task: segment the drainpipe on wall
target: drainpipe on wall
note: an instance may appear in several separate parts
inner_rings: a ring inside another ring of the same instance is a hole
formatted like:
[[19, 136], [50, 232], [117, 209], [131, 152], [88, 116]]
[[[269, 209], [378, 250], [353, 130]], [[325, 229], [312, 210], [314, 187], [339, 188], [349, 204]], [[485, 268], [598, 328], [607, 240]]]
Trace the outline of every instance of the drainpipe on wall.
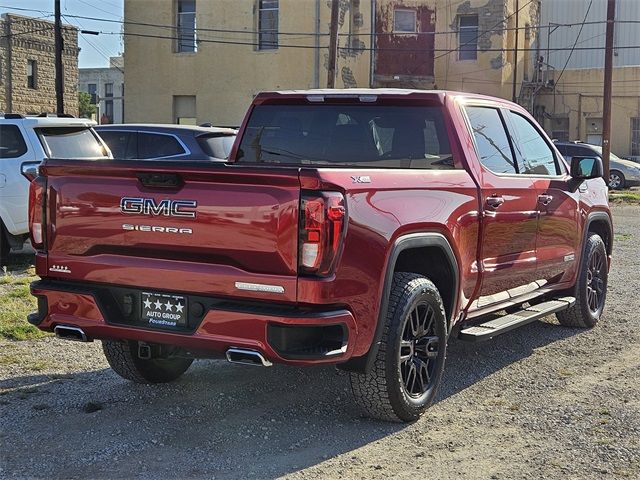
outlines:
[[371, 0], [371, 11], [370, 18], [371, 16], [370, 37], [370, 61], [369, 84], [370, 88], [373, 88], [374, 84], [374, 75], [375, 49], [375, 31], [376, 9], [376, 0]]
[[321, 23], [320, 12], [321, 12], [320, 5], [321, 0], [315, 0], [315, 47], [314, 70], [314, 88], [320, 88], [320, 79], [319, 81], [320, 73], [320, 27]]

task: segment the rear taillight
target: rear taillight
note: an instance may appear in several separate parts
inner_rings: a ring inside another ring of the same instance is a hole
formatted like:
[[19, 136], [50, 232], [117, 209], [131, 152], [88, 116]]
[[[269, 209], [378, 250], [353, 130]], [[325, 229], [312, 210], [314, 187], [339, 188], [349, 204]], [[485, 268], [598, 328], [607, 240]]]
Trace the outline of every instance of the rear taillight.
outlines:
[[34, 249], [39, 250], [45, 249], [46, 219], [45, 209], [46, 207], [46, 190], [47, 184], [46, 177], [38, 176], [30, 183], [29, 200], [29, 225], [31, 242]]
[[332, 273], [336, 261], [341, 249], [346, 223], [346, 214], [344, 198], [342, 194], [337, 192], [311, 192], [302, 194], [299, 233], [299, 267], [300, 273], [321, 276], [326, 276]]

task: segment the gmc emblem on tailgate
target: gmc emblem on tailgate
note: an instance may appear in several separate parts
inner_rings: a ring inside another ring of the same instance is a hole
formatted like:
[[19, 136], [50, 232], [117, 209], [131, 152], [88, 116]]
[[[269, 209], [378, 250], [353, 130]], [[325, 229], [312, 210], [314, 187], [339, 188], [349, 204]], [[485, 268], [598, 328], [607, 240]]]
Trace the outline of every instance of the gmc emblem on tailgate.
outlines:
[[178, 217], [185, 218], [196, 218], [195, 208], [197, 207], [197, 202], [192, 200], [175, 200], [165, 199], [157, 202], [152, 198], [122, 197], [120, 203], [120, 209], [123, 214], [136, 214], [156, 216]]

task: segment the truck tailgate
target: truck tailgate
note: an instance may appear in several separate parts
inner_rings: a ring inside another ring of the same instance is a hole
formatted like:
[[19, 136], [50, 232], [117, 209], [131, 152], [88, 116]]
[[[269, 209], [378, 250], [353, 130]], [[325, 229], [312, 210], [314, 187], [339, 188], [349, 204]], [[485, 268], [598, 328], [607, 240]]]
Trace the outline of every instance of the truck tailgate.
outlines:
[[145, 161], [101, 162], [50, 160], [41, 169], [47, 180], [47, 262], [48, 276], [77, 281], [87, 281], [213, 295], [295, 301], [297, 269], [297, 232], [300, 186], [297, 168], [250, 168], [226, 165], [200, 165]]

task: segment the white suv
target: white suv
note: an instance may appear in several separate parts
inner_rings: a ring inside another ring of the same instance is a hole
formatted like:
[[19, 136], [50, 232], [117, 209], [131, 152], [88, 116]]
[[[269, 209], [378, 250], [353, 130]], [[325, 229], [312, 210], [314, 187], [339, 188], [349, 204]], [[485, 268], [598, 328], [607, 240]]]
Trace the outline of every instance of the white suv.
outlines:
[[25, 117], [19, 114], [0, 114], [0, 266], [6, 265], [10, 249], [21, 249], [28, 235], [28, 203], [29, 183], [37, 175], [39, 163], [46, 158], [93, 158], [97, 159], [112, 158], [108, 148], [92, 128], [96, 123], [86, 119], [42, 115]]

